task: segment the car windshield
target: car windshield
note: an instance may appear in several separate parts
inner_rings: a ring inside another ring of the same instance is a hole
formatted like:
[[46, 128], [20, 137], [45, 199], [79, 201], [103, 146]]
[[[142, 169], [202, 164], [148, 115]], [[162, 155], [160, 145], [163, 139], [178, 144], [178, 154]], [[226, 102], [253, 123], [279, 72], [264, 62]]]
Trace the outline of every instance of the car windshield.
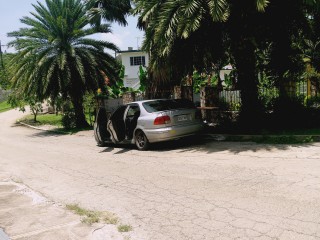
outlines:
[[169, 110], [180, 109], [195, 108], [194, 104], [190, 101], [185, 99], [173, 99], [171, 100], [159, 100], [149, 101], [142, 104], [146, 111], [150, 113], [156, 112]]

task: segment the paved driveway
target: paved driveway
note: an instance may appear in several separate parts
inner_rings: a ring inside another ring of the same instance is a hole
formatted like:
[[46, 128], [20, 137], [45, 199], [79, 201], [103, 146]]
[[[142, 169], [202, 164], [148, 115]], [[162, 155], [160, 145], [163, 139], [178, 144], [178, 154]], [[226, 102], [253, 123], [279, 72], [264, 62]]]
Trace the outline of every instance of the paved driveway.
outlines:
[[191, 141], [181, 142], [173, 142], [156, 146], [153, 151], [140, 152], [132, 148], [122, 148], [111, 146], [103, 148], [96, 147], [92, 131], [84, 132], [69, 136], [57, 135], [11, 125], [12, 121], [22, 113], [14, 111], [0, 114], [0, 171], [10, 175], [14, 180], [22, 182], [51, 200], [63, 205], [74, 203], [93, 210], [107, 210], [116, 214], [123, 223], [131, 225], [134, 229], [130, 234], [130, 240], [154, 240], [255, 239], [320, 239], [320, 143], [293, 146], [285, 145], [265, 145], [250, 143], [228, 143], [205, 140], [195, 143]]

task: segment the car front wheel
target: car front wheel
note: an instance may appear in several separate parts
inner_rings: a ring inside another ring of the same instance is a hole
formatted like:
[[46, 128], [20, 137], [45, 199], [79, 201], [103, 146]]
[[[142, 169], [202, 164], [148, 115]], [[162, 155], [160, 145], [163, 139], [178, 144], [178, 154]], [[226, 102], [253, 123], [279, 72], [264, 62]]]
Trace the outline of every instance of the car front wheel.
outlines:
[[148, 149], [150, 145], [150, 144], [147, 138], [143, 132], [144, 131], [139, 130], [137, 132], [136, 130], [135, 137], [135, 143], [138, 149], [139, 150], [144, 151]]

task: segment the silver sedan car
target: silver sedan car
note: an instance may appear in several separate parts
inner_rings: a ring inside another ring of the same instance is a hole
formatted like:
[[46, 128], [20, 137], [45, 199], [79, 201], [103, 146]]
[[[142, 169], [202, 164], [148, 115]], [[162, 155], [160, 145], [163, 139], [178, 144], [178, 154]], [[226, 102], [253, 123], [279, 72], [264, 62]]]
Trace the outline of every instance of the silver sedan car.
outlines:
[[198, 133], [203, 127], [203, 122], [201, 118], [201, 113], [195, 107], [191, 101], [183, 99], [158, 99], [156, 100], [148, 100], [133, 102], [119, 107], [109, 116], [105, 109], [101, 108], [98, 110], [96, 120], [94, 126], [94, 132], [95, 138], [99, 146], [102, 146], [109, 142], [118, 143], [130, 143], [135, 144], [139, 150], [148, 150], [150, 143], [152, 143], [177, 139]]

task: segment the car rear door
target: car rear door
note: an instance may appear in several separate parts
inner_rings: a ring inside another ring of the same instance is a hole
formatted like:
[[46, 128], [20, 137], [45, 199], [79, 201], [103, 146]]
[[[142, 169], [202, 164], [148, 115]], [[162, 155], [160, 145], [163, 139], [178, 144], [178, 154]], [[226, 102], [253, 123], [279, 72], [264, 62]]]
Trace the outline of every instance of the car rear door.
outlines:
[[112, 141], [116, 143], [119, 142], [123, 141], [125, 138], [125, 129], [124, 114], [128, 106], [124, 105], [122, 106], [121, 106], [117, 109], [114, 112], [111, 116], [108, 122], [107, 127], [108, 130], [111, 135]]

